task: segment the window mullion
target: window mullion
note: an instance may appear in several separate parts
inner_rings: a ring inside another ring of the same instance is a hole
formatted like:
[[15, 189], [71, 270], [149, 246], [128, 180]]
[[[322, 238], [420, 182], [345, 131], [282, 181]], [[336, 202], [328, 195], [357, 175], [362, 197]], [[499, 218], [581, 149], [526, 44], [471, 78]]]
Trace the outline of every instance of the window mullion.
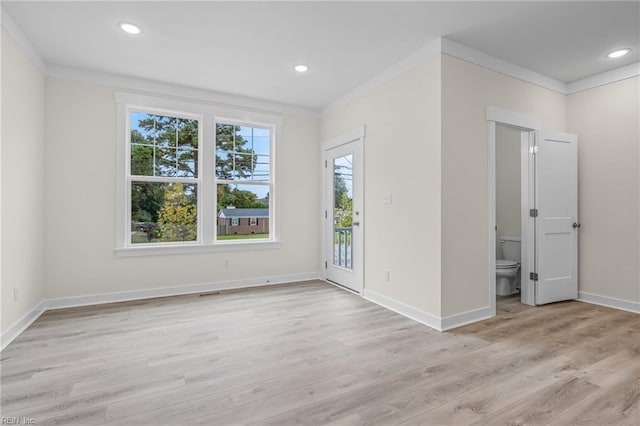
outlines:
[[201, 228], [201, 240], [203, 244], [210, 245], [214, 243], [215, 238], [217, 210], [216, 201], [215, 162], [215, 126], [214, 117], [205, 115], [200, 129], [202, 146], [199, 153], [199, 159], [201, 167], [199, 172], [199, 176], [201, 184], [200, 224]]
[[153, 147], [154, 145], [153, 152], [153, 176], [156, 176], [157, 170], [157, 148], [158, 150], [157, 143], [157, 124], [155, 118], [154, 120], [154, 124], [153, 143]]
[[200, 183], [198, 178], [183, 177], [161, 176], [149, 176], [135, 175], [131, 175], [127, 177], [132, 181], [140, 182], [159, 183], [177, 183], [196, 184]]
[[217, 180], [216, 183], [219, 184], [238, 185], [267, 186], [271, 185], [271, 181], [262, 181], [242, 180]]

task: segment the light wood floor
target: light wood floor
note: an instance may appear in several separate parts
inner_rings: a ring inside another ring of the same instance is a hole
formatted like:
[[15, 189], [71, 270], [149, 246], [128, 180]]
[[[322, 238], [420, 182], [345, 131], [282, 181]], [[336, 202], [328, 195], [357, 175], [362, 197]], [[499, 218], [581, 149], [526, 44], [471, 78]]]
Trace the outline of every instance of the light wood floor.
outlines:
[[496, 318], [441, 334], [349, 293], [319, 282], [202, 296], [186, 296], [47, 312], [1, 353], [1, 415], [34, 418], [37, 424], [177, 425], [182, 424], [223, 425], [257, 424], [266, 425], [467, 425], [640, 425], [640, 315], [572, 301], [531, 309], [512, 298], [500, 299]]

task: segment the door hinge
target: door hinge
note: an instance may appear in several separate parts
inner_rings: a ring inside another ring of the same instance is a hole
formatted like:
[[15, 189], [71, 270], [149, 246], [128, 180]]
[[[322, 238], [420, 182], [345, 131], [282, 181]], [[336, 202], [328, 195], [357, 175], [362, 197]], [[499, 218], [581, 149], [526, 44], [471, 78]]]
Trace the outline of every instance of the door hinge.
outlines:
[[324, 263], [325, 269], [329, 268], [328, 267], [328, 264], [326, 260]]
[[530, 280], [537, 281], [538, 281], [538, 273], [534, 272], [533, 272], [531, 273], [530, 274]]
[[530, 217], [538, 217], [538, 209], [530, 209]]
[[327, 210], [325, 210], [324, 215], [325, 219], [329, 217], [328, 216]]
[[325, 167], [326, 169], [328, 167], [328, 163], [326, 159], [324, 163]]
[[529, 147], [529, 153], [533, 155], [537, 154], [538, 152], [538, 146], [536, 145]]

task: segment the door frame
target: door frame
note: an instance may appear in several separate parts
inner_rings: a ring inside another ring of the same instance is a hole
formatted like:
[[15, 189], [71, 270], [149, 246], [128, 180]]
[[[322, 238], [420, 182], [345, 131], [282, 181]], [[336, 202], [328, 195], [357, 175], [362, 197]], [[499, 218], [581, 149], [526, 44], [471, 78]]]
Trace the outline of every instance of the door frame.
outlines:
[[524, 243], [521, 250], [522, 255], [521, 268], [521, 302], [528, 305], [535, 306], [535, 283], [528, 279], [529, 272], [533, 272], [535, 265], [535, 227], [535, 219], [529, 216], [529, 206], [534, 205], [535, 197], [535, 179], [533, 159], [529, 152], [535, 144], [536, 131], [540, 130], [540, 118], [530, 115], [522, 114], [494, 107], [488, 107], [486, 112], [488, 157], [487, 162], [487, 214], [488, 266], [487, 277], [490, 313], [491, 317], [496, 316], [496, 179], [496, 128], [498, 124], [517, 128], [522, 131], [521, 142], [521, 148], [526, 144], [527, 149], [522, 149], [521, 162], [521, 236]]
[[[321, 190], [322, 198], [320, 214], [321, 233], [322, 247], [320, 263], [321, 275], [324, 281], [343, 289], [354, 292], [362, 296], [365, 288], [364, 279], [365, 248], [364, 241], [364, 234], [365, 218], [366, 214], [364, 206], [365, 201], [364, 196], [364, 151], [365, 125], [361, 125], [347, 132], [322, 142], [321, 147], [321, 165], [320, 169], [321, 177]], [[330, 260], [326, 258], [327, 250], [327, 219], [324, 212], [328, 211], [327, 198], [326, 170], [327, 152], [329, 150], [358, 141], [360, 142], [355, 146], [356, 150], [356, 155], [360, 157], [361, 161], [359, 162], [361, 179], [357, 182], [354, 182], [354, 191], [359, 191], [362, 201], [362, 205], [360, 209], [360, 217], [359, 236], [362, 249], [358, 258], [352, 257], [352, 262], [359, 262], [358, 267], [353, 268], [357, 284], [356, 289], [350, 289], [327, 280], [327, 269], [324, 264]]]

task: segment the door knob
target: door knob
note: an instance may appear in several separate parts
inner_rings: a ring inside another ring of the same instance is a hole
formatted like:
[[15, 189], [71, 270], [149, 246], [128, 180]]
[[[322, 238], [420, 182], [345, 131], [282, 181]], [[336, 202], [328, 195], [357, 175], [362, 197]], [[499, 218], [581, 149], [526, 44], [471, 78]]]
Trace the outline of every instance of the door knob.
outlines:
[[576, 229], [581, 227], [581, 224], [579, 223], [574, 222], [572, 226], [575, 230]]

